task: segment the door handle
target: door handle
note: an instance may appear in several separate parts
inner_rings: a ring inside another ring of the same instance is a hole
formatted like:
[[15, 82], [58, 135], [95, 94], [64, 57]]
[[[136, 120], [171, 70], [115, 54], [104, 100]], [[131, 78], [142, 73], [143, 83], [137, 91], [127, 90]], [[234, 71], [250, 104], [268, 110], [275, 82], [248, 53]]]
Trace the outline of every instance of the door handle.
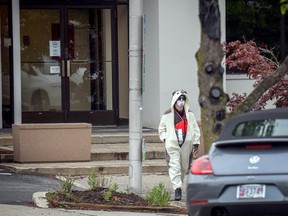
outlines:
[[71, 68], [71, 64], [70, 60], [67, 60], [67, 77], [70, 77], [71, 73], [71, 70], [70, 72]]

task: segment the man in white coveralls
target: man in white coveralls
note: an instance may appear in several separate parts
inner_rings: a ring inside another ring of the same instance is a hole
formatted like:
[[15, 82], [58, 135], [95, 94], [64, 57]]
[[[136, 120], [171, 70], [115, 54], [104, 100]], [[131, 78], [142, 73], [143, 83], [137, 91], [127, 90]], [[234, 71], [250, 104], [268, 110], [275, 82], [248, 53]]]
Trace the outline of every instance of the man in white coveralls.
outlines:
[[192, 161], [190, 161], [194, 154], [198, 153], [198, 147], [200, 143], [200, 130], [195, 117], [193, 113], [189, 109], [189, 101], [187, 96], [187, 92], [182, 90], [176, 90], [172, 95], [171, 108], [162, 115], [158, 129], [160, 139], [165, 142], [166, 156], [167, 163], [170, 180], [175, 191], [175, 200], [177, 201], [181, 200], [182, 196], [182, 192], [183, 182], [185, 176]]

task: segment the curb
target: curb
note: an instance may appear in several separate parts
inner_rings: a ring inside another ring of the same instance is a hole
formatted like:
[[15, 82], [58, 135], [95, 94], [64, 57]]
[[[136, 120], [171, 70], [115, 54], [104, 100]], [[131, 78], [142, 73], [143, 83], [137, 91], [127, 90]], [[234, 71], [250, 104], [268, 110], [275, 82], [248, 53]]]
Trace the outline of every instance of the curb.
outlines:
[[35, 205], [40, 208], [49, 208], [49, 203], [46, 198], [46, 193], [48, 192], [35, 192], [33, 195], [32, 199]]
[[[100, 211], [102, 212], [106, 210], [108, 213], [107, 209], [113, 209], [117, 210], [126, 209], [134, 210], [137, 212], [129, 212], [129, 211], [126, 213], [133, 213], [137, 214], [139, 210], [150, 210], [153, 212], [144, 213], [144, 212], [141, 214], [147, 214], [152, 215], [150, 214], [164, 215], [168, 215], [165, 213], [157, 213], [157, 211], [164, 210], [170, 210], [176, 207], [179, 207], [184, 208], [180, 205], [175, 204], [173, 205], [161, 207], [151, 206], [116, 206], [99, 204], [81, 203], [70, 203], [68, 202], [64, 204], [70, 207], [75, 207], [79, 209], [82, 207], [89, 209], [89, 211], [99, 212]], [[46, 198], [46, 193], [49, 193], [47, 192], [35, 192], [33, 195], [33, 202], [38, 208], [47, 209], [49, 208], [49, 203], [47, 199]], [[167, 213], [170, 215], [175, 215], [177, 214], [171, 213]], [[84, 211], [86, 210], [81, 210]]]

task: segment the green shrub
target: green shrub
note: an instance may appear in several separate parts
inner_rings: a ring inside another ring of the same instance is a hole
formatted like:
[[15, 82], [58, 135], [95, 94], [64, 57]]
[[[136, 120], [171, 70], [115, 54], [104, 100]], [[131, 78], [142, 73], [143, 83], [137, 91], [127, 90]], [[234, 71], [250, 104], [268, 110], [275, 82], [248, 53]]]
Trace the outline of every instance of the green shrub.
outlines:
[[130, 193], [130, 189], [128, 185], [127, 185], [125, 189], [125, 193], [128, 194]]
[[106, 202], [109, 202], [112, 196], [112, 190], [111, 189], [107, 189], [103, 191], [102, 194], [103, 197]]
[[102, 173], [97, 173], [94, 169], [88, 176], [88, 183], [90, 190], [93, 190], [97, 188], [98, 187], [108, 187], [109, 185], [110, 180], [106, 178], [104, 174]]
[[111, 190], [116, 192], [119, 188], [119, 185], [117, 183], [113, 183], [110, 187], [110, 191]]
[[66, 177], [65, 180], [61, 180], [61, 187], [60, 191], [63, 193], [71, 193], [72, 191], [73, 186], [74, 182], [74, 180], [69, 176], [70, 177]]
[[171, 198], [170, 194], [166, 189], [163, 183], [161, 181], [158, 186], [154, 186], [151, 193], [145, 197], [146, 200], [152, 204], [159, 206], [167, 206], [169, 203], [170, 198]]
[[88, 179], [88, 184], [90, 189], [93, 190], [97, 188], [98, 186], [98, 180], [97, 182], [98, 172], [97, 174], [95, 170], [93, 170], [90, 174], [89, 172]]

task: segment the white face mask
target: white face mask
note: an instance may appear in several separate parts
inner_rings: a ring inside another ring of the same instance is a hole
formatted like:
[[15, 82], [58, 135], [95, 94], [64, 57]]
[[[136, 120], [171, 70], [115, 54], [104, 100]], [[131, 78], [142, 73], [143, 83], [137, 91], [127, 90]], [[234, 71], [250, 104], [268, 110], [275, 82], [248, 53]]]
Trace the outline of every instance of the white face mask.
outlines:
[[186, 102], [182, 100], [178, 100], [177, 102], [177, 106], [182, 107], [184, 107], [185, 103]]

